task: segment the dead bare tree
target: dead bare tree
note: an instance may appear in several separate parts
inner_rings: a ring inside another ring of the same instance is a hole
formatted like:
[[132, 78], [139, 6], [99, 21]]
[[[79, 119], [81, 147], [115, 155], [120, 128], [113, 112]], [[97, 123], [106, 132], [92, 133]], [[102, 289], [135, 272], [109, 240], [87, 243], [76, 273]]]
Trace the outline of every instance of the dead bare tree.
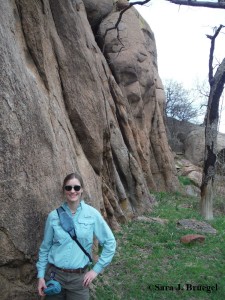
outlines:
[[204, 163], [202, 180], [201, 189], [201, 201], [200, 205], [201, 209], [201, 214], [207, 219], [213, 219], [213, 207], [214, 189], [215, 169], [216, 165], [217, 145], [217, 138], [219, 115], [219, 104], [220, 100], [223, 90], [225, 82], [225, 57], [222, 62], [218, 67], [214, 76], [213, 71], [213, 57], [215, 46], [215, 41], [217, 37], [221, 30], [225, 26], [220, 25], [212, 36], [207, 34], [207, 36], [211, 41], [210, 53], [209, 58], [209, 72], [208, 79], [210, 87], [210, 92], [209, 96], [208, 101], [207, 111], [205, 119], [205, 148]]

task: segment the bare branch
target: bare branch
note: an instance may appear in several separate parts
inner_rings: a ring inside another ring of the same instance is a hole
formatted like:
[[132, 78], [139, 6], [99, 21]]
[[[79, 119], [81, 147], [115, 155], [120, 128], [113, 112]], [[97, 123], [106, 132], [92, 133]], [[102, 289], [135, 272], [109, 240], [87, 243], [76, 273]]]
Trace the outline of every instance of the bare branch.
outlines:
[[201, 104], [200, 107], [201, 110], [203, 107], [207, 107], [209, 105], [205, 104]]
[[218, 2], [205, 1], [187, 0], [166, 0], [168, 1], [175, 4], [181, 5], [192, 6], [199, 7], [203, 7], [225, 9], [225, 2], [218, 1]]
[[213, 57], [215, 46], [215, 42], [216, 38], [220, 32], [221, 30], [224, 26], [225, 25], [220, 25], [216, 30], [213, 36], [209, 35], [206, 35], [211, 41], [210, 53], [209, 58], [209, 73], [208, 78], [210, 86], [214, 85], [213, 84], [214, 79], [213, 74]]
[[[113, 27], [108, 28], [105, 32], [104, 36], [103, 37], [103, 41], [105, 41], [106, 36], [109, 31], [116, 29], [118, 29], [118, 27], [124, 13], [133, 6], [136, 5], [142, 5], [146, 4], [152, 0], [146, 0], [144, 1], [138, 1], [130, 3], [128, 6], [121, 10], [117, 21]], [[119, 35], [117, 32], [117, 37], [119, 41], [120, 39], [119, 40]], [[104, 45], [103, 47], [103, 54], [104, 52]]]

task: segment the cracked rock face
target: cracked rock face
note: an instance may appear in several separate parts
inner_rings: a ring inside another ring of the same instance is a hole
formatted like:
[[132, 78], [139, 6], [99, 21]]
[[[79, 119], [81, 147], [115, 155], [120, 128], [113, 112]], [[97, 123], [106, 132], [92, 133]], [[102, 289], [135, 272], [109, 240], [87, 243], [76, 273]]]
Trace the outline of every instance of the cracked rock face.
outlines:
[[[175, 188], [176, 182], [174, 163], [168, 146], [163, 119], [163, 109], [164, 95], [162, 85], [158, 75], [154, 37], [150, 29], [133, 8], [128, 12], [119, 27], [124, 48], [121, 52], [115, 30], [106, 36], [104, 56], [102, 50], [102, 40], [97, 45], [94, 33], [101, 34], [115, 21], [118, 15], [113, 1], [76, 1], [44, 0], [40, 1], [24, 0], [0, 1], [1, 18], [0, 23], [0, 87], [0, 136], [0, 185], [1, 201], [0, 236], [0, 275], [1, 299], [27, 300], [36, 298], [35, 265], [37, 253], [43, 234], [44, 221], [49, 211], [59, 206], [63, 199], [61, 185], [65, 175], [78, 170], [84, 178], [85, 188], [85, 199], [102, 213], [112, 228], [117, 229], [120, 223], [151, 209], [153, 201], [149, 190], [170, 190]], [[90, 26], [90, 11], [97, 11], [95, 7], [101, 7], [101, 15], [95, 28]]]

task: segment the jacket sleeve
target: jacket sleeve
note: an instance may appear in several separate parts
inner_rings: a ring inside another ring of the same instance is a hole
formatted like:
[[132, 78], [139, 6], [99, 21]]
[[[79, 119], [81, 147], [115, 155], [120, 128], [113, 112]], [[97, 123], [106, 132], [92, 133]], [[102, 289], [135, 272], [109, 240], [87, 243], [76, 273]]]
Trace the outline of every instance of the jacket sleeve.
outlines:
[[97, 212], [95, 222], [94, 233], [100, 244], [103, 248], [100, 256], [97, 262], [93, 268], [93, 269], [96, 273], [100, 273], [112, 260], [113, 257], [115, 253], [116, 245], [116, 241], [114, 236], [111, 230], [99, 212]]
[[53, 228], [51, 225], [51, 214], [50, 212], [46, 221], [44, 233], [44, 237], [39, 250], [39, 257], [38, 261], [36, 265], [37, 267], [38, 273], [37, 277], [40, 278], [44, 278], [46, 267], [48, 263], [48, 255], [53, 243]]

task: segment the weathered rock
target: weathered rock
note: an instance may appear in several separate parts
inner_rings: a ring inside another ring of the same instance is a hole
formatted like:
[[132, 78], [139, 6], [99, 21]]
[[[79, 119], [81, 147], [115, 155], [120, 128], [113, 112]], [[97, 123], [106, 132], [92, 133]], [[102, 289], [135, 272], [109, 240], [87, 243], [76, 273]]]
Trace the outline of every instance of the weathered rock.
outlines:
[[[114, 229], [118, 228], [118, 223], [150, 210], [154, 201], [148, 189], [173, 190], [177, 183], [173, 159], [167, 141], [163, 119], [163, 110], [164, 94], [157, 70], [155, 43], [152, 32], [133, 9], [119, 26], [127, 53], [119, 52], [120, 45], [113, 32], [114, 44], [107, 43], [106, 48], [114, 51], [115, 56], [110, 57], [115, 63], [106, 60], [96, 42], [82, 1], [45, 0], [41, 1], [23, 0], [8, 1], [0, 0], [1, 19], [0, 24], [0, 123], [0, 185], [1, 201], [0, 238], [1, 239], [0, 252], [4, 254], [0, 262], [1, 299], [36, 299], [31, 281], [35, 279], [35, 264], [38, 248], [42, 239], [44, 223], [48, 212], [59, 205], [64, 200], [61, 191], [61, 184], [65, 175], [76, 170], [84, 177], [86, 200], [99, 210]], [[112, 3], [107, 1], [92, 1], [98, 8], [101, 3], [101, 16], [112, 16], [114, 22], [119, 13], [109, 13]], [[105, 53], [108, 60], [110, 55], [110, 51]]]
[[184, 244], [196, 243], [197, 242], [203, 243], [205, 240], [205, 236], [197, 234], [189, 234], [184, 236], [183, 235], [180, 239], [180, 242]]
[[204, 134], [205, 129], [202, 127], [200, 127], [200, 128], [189, 133], [185, 140], [185, 157], [189, 160], [193, 162], [194, 164], [202, 166], [203, 165], [204, 153], [204, 152], [205, 132]]
[[[194, 164], [199, 165], [201, 166], [203, 162], [204, 157], [205, 145], [205, 129], [201, 127], [196, 130], [190, 132], [185, 140], [185, 154], [186, 158], [193, 162]], [[217, 141], [217, 153], [218, 153], [223, 149], [225, 148], [225, 134], [219, 133], [218, 132]]]
[[[115, 4], [115, 1], [113, 0], [94, 0], [96, 1], [88, 0], [83, 0], [87, 14], [87, 16], [91, 26], [92, 26], [93, 30], [97, 30], [99, 25], [104, 18], [110, 13], [111, 13]], [[78, 1], [79, 5], [82, 5], [82, 1]]]
[[[130, 9], [124, 14], [117, 30], [109, 30], [105, 36], [106, 31], [116, 23], [119, 13], [115, 12], [107, 16], [100, 25], [98, 35], [102, 40], [101, 44], [115, 79], [125, 97], [116, 97], [117, 105], [117, 109], [118, 119], [121, 130], [124, 134], [127, 145], [134, 157], [140, 164], [147, 180], [148, 186], [152, 189], [173, 189], [174, 183], [173, 178], [175, 173], [171, 151], [168, 147], [166, 134], [163, 117], [163, 105], [165, 97], [162, 84], [158, 75], [156, 59], [156, 49], [155, 45], [154, 34], [146, 23], [134, 9]], [[117, 34], [120, 36], [118, 41]], [[175, 179], [175, 186], [177, 182]]]
[[186, 138], [191, 131], [195, 130], [200, 127], [196, 125], [186, 121], [180, 121], [176, 119], [169, 117], [166, 118], [167, 132], [169, 143], [172, 149], [175, 153], [180, 153], [184, 154], [185, 150], [185, 144], [184, 146], [185, 140]]
[[200, 189], [197, 187], [193, 185], [187, 185], [183, 187], [183, 189], [186, 195], [193, 197], [199, 197], [200, 195]]
[[[179, 157], [179, 155], [175, 155], [175, 164], [177, 171], [178, 176], [182, 176], [186, 177], [190, 179], [190, 184], [182, 187], [182, 188], [186, 193], [187, 195], [194, 196], [200, 196], [200, 190], [202, 179], [202, 168], [193, 164], [193, 163], [186, 159]], [[218, 153], [216, 172], [216, 188], [217, 194], [222, 195], [224, 195], [224, 183], [225, 167], [224, 160], [223, 149]], [[220, 152], [221, 154], [221, 159], [220, 156]]]
[[194, 219], [182, 219], [184, 220], [179, 220], [177, 223], [178, 227], [181, 227], [185, 229], [191, 229], [196, 231], [197, 232], [208, 233], [215, 234], [218, 232], [212, 226], [207, 223], [203, 221], [199, 221]]
[[202, 168], [199, 167], [194, 165], [189, 160], [185, 159], [180, 159], [176, 157], [175, 160], [175, 164], [177, 169], [178, 175], [187, 177], [191, 180], [193, 184], [199, 188], [200, 188], [202, 179]]
[[117, 0], [116, 3], [116, 8], [119, 12], [120, 11], [128, 7], [129, 6], [129, 2], [126, 0]]
[[[205, 145], [205, 130], [204, 126], [195, 125], [189, 122], [183, 121], [179, 121], [175, 119], [171, 118], [167, 118], [167, 122], [168, 134], [169, 143], [173, 151], [177, 153], [183, 153], [187, 159], [193, 164], [197, 166], [202, 166], [204, 157]], [[225, 149], [225, 134], [218, 133], [217, 140], [217, 152], [218, 154]], [[224, 167], [224, 162], [223, 165]]]

